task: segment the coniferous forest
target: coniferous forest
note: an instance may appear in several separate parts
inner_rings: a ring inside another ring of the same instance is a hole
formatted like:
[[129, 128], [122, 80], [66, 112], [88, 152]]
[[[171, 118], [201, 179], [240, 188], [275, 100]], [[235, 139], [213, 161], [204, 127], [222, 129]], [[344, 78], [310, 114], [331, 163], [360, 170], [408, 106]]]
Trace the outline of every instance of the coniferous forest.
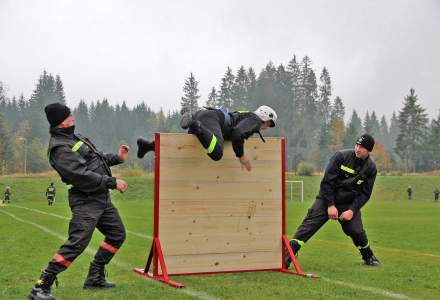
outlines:
[[[323, 169], [327, 160], [336, 150], [353, 147], [356, 137], [365, 132], [373, 135], [377, 141], [373, 154], [380, 173], [393, 172], [426, 172], [440, 169], [440, 117], [430, 120], [421, 104], [416, 92], [411, 86], [403, 94], [402, 104], [389, 119], [373, 109], [362, 116], [355, 111], [345, 111], [344, 100], [332, 93], [332, 81], [330, 71], [326, 68], [315, 70], [309, 57], [298, 58], [294, 56], [289, 62], [277, 66], [270, 62], [259, 73], [251, 67], [227, 68], [217, 87], [213, 86], [208, 95], [200, 95], [196, 76], [192, 73], [185, 79], [181, 99], [176, 99], [176, 107], [181, 106], [174, 111], [153, 111], [147, 103], [143, 102], [130, 107], [125, 102], [110, 106], [108, 99], [99, 99], [88, 104], [81, 100], [77, 106], [71, 108], [76, 120], [76, 130], [89, 137], [104, 152], [114, 152], [121, 143], [128, 143], [132, 148], [131, 160], [124, 167], [140, 166], [147, 170], [152, 170], [153, 162], [151, 155], [147, 159], [139, 160], [135, 158], [136, 140], [140, 135], [152, 139], [154, 132], [183, 132], [179, 126], [180, 114], [186, 111], [194, 111], [203, 106], [222, 107], [232, 110], [253, 110], [261, 105], [270, 105], [278, 114], [277, 127], [263, 134], [286, 137], [287, 171], [296, 171], [304, 169], [319, 171]], [[28, 99], [21, 95], [8, 95], [5, 82], [0, 81], [0, 174], [44, 172], [50, 170], [47, 158], [48, 126], [43, 107], [52, 102], [67, 102], [61, 76], [43, 71], [37, 81], [32, 94]]]

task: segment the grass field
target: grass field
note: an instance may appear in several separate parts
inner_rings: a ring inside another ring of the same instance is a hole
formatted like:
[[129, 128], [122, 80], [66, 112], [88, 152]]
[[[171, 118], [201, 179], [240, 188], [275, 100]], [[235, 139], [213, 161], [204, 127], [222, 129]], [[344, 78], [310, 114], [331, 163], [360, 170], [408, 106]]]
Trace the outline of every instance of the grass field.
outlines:
[[[337, 222], [330, 222], [310, 240], [301, 252], [299, 260], [304, 271], [318, 273], [323, 278], [314, 280], [272, 272], [180, 277], [176, 280], [187, 284], [186, 289], [174, 289], [162, 284], [147, 280], [130, 271], [133, 267], [143, 267], [151, 241], [153, 221], [153, 181], [151, 177], [126, 177], [131, 189], [126, 194], [112, 193], [113, 201], [119, 209], [128, 231], [126, 242], [108, 268], [110, 279], [118, 284], [118, 288], [111, 291], [84, 291], [81, 287], [94, 252], [103, 237], [96, 231], [88, 250], [76, 260], [69, 270], [59, 275], [60, 287], [53, 289], [53, 295], [60, 299], [354, 299], [440, 299], [440, 203], [434, 203], [432, 191], [436, 185], [440, 187], [439, 177], [404, 176], [400, 177], [378, 177], [372, 199], [363, 210], [363, 220], [374, 251], [383, 264], [377, 268], [363, 266], [359, 255], [348, 237], [343, 234]], [[0, 299], [24, 299], [41, 271], [67, 236], [67, 230], [70, 211], [66, 201], [66, 190], [57, 178], [42, 177], [26, 178], [0, 177], [0, 192], [7, 184], [13, 188], [12, 203], [0, 209]], [[289, 238], [300, 223], [318, 190], [320, 176], [302, 178], [294, 177], [305, 181], [305, 202], [301, 203], [297, 194], [294, 201], [287, 201], [287, 229]], [[54, 181], [58, 190], [56, 204], [52, 207], [48, 207], [44, 195], [45, 189], [50, 181]], [[408, 184], [414, 189], [413, 200], [407, 201], [405, 192]]]

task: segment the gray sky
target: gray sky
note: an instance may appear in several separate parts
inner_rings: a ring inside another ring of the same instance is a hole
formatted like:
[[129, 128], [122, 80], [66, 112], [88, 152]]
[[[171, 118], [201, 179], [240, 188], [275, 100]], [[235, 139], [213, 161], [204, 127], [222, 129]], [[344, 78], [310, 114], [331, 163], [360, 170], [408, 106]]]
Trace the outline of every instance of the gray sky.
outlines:
[[45, 68], [49, 73], [60, 74], [64, 84], [68, 103], [75, 106], [81, 98], [89, 102], [107, 97], [112, 104], [121, 103], [124, 99], [130, 106], [145, 100], [155, 111], [162, 106], [165, 110], [178, 108], [185, 78], [192, 72], [199, 82], [201, 100], [205, 101], [212, 86], [217, 88], [228, 65], [236, 72], [240, 65], [251, 66], [258, 72], [271, 60], [275, 65], [286, 64], [294, 55], [311, 57], [318, 77], [323, 66], [328, 68], [332, 77], [333, 95], [342, 97], [349, 115], [354, 107], [363, 116], [368, 109], [388, 116], [401, 108], [403, 99], [411, 87], [415, 88], [422, 105], [427, 108], [431, 117], [437, 117], [440, 105], [440, 1], [433, 0], [365, 1], [340, 0], [328, 1], [258, 1], [254, 0], [204, 1], [80, 0], [0, 0], [0, 80], [8, 86], [8, 96], [23, 94], [29, 97], [39, 76]]

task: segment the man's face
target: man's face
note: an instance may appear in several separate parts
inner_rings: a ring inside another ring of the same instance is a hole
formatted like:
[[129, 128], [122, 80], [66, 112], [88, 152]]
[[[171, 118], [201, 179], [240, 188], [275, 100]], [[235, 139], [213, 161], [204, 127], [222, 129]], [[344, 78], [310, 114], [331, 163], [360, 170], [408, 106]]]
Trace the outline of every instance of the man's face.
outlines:
[[262, 122], [261, 125], [260, 130], [265, 130], [269, 128], [270, 128], [270, 122], [266, 121]]
[[369, 151], [361, 145], [357, 144], [356, 144], [354, 149], [356, 157], [362, 159], [366, 159], [369, 155]]
[[58, 127], [61, 128], [68, 128], [74, 126], [75, 120], [72, 114], [68, 116]]

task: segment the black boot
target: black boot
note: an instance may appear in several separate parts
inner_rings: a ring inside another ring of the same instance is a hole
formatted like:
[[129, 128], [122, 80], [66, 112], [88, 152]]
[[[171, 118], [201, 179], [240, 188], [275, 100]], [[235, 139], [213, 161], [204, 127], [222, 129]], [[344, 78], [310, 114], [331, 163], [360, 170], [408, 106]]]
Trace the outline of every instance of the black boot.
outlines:
[[55, 299], [51, 294], [51, 287], [55, 280], [57, 283], [56, 274], [50, 273], [43, 271], [41, 274], [40, 278], [35, 286], [31, 291], [32, 292], [28, 295], [28, 299], [35, 300], [55, 300]]
[[93, 262], [91, 262], [88, 274], [83, 286], [84, 289], [93, 288], [103, 288], [101, 289], [110, 288], [114, 288], [117, 286], [113, 283], [105, 281], [105, 270], [104, 265], [100, 265]]
[[139, 158], [143, 158], [147, 152], [156, 150], [155, 149], [155, 143], [154, 141], [150, 142], [142, 137], [137, 139], [137, 143], [138, 147], [137, 156]]
[[364, 259], [364, 264], [370, 266], [378, 266], [380, 265], [380, 261], [375, 257], [370, 247], [368, 246], [364, 248], [360, 248], [359, 250], [362, 256], [363, 261]]
[[[293, 239], [289, 241], [290, 247], [291, 247], [293, 252], [296, 257], [298, 256], [298, 251], [300, 250], [301, 246], [298, 242], [297, 240]], [[292, 260], [289, 253], [286, 248], [285, 253], [285, 257], [286, 269], [289, 268], [290, 264], [291, 264]]]

